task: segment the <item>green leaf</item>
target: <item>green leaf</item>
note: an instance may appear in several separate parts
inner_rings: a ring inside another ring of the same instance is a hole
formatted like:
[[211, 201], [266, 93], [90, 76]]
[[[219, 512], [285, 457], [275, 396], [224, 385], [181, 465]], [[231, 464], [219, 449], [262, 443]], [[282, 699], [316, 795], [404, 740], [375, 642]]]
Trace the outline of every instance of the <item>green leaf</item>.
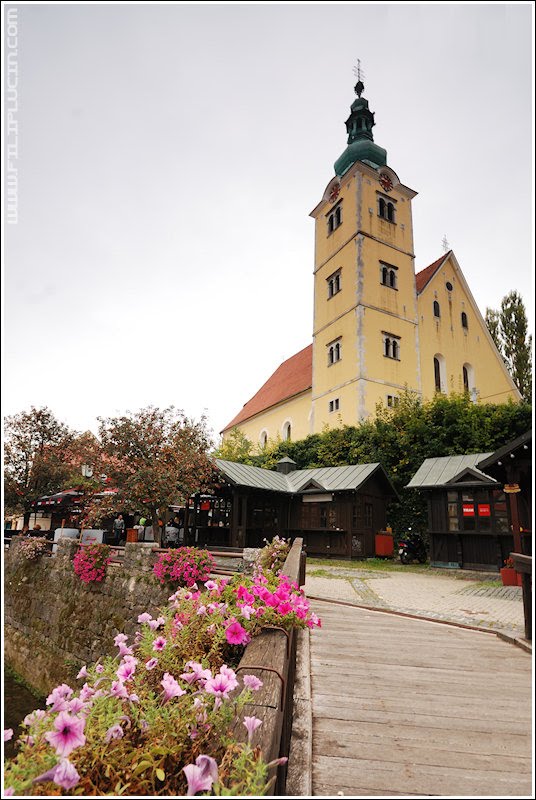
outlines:
[[140, 762], [133, 771], [132, 773], [133, 777], [143, 772], [147, 769], [152, 766], [152, 762], [146, 760], [141, 762]]
[[160, 769], [162, 768], [157, 768], [155, 771], [156, 776], [159, 780], [163, 782], [164, 781], [166, 776], [164, 770]]

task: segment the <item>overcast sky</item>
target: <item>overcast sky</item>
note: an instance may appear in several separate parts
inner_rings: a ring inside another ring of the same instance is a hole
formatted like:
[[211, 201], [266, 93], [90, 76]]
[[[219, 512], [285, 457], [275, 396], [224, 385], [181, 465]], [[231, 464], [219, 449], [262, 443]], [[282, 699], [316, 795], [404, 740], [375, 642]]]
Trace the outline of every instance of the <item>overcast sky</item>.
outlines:
[[16, 40], [8, 41], [16, 63], [18, 220], [4, 226], [4, 415], [46, 405], [71, 428], [97, 430], [97, 416], [114, 416], [147, 406], [177, 406], [196, 419], [204, 413], [217, 434], [283, 361], [312, 341], [313, 221], [309, 216], [333, 175], [333, 163], [346, 147], [345, 122], [354, 97], [352, 69], [359, 57], [365, 74], [365, 93], [376, 119], [374, 137], [402, 182], [419, 193], [413, 202], [416, 270], [440, 258], [445, 233], [482, 313], [514, 288], [521, 293], [533, 328], [533, 4], [354, 4], [306, 5], [20, 5], [16, 7]]

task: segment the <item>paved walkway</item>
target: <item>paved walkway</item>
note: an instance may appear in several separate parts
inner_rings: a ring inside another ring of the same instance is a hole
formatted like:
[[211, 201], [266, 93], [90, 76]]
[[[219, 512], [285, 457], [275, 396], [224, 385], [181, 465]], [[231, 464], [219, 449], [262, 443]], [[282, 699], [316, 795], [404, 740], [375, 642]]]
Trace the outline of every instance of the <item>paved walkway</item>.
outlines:
[[[457, 577], [450, 574], [420, 574], [415, 572], [393, 571], [381, 572], [357, 568], [353, 569], [325, 566], [316, 566], [313, 560], [308, 562], [305, 588], [307, 596], [343, 601], [362, 606], [387, 609], [417, 616], [499, 631], [518, 638], [523, 638], [524, 622], [522, 591], [520, 587], [490, 586], [489, 576], [472, 573]], [[328, 573], [330, 577], [310, 575], [317, 571]]]

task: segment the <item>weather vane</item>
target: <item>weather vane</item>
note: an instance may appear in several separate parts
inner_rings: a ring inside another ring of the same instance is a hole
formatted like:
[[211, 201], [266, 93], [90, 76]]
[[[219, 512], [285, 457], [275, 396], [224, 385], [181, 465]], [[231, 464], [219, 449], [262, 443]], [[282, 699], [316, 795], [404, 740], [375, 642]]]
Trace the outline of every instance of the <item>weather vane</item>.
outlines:
[[361, 67], [360, 58], [357, 61], [357, 66], [354, 66], [353, 71], [354, 74], [357, 78], [357, 82], [354, 88], [356, 94], [360, 97], [364, 87], [363, 81], [365, 77], [364, 73]]
[[446, 234], [445, 233], [442, 242], [443, 251], [446, 253], [450, 248], [450, 246], [446, 236]]

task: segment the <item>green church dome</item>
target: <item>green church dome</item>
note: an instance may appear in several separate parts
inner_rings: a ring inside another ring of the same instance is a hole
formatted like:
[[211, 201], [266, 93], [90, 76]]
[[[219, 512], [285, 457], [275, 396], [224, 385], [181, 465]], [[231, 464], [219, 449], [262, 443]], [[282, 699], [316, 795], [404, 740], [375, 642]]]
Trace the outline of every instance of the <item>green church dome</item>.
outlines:
[[369, 110], [368, 101], [360, 96], [365, 86], [360, 79], [353, 89], [358, 97], [352, 104], [350, 116], [345, 122], [348, 135], [347, 148], [337, 160], [334, 165], [336, 175], [341, 176], [357, 161], [362, 161], [375, 168], [385, 166], [387, 162], [387, 153], [385, 149], [375, 144], [373, 140], [372, 128], [374, 124], [374, 113]]

